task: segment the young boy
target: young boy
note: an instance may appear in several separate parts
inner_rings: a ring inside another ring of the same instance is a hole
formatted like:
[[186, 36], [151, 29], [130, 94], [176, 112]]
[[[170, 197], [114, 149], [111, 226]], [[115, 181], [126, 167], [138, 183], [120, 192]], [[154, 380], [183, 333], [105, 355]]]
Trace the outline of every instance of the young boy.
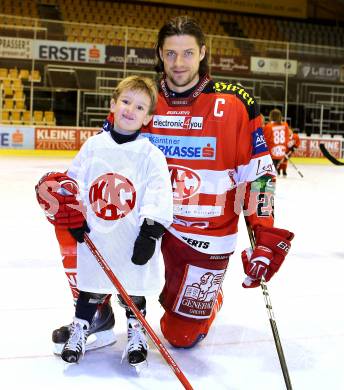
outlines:
[[287, 146], [289, 135], [289, 128], [287, 123], [282, 121], [282, 112], [278, 109], [274, 109], [270, 111], [269, 118], [269, 122], [265, 125], [263, 130], [265, 139], [267, 143], [269, 151], [271, 155], [273, 163], [279, 176], [282, 168], [280, 166], [285, 159], [285, 156], [287, 152]]
[[289, 129], [289, 135], [286, 154], [288, 156], [288, 160], [287, 158], [284, 159], [280, 165], [279, 164], [278, 170], [282, 170], [283, 176], [283, 177], [287, 177], [287, 175], [288, 161], [292, 154], [300, 145], [300, 139], [297, 133], [290, 128]]
[[[109, 294], [116, 293], [115, 288], [100, 267], [83, 241], [84, 232], [87, 232], [143, 315], [147, 312], [145, 296], [160, 292], [158, 259], [160, 247], [160, 239], [164, 231], [172, 222], [173, 199], [168, 169], [164, 155], [145, 138], [140, 135], [140, 128], [150, 122], [157, 100], [157, 91], [153, 80], [144, 77], [132, 76], [121, 81], [115, 90], [111, 109], [114, 119], [113, 128], [88, 139], [68, 169], [67, 175], [80, 185], [80, 197], [87, 210], [83, 227], [69, 230], [78, 242], [77, 251], [78, 280], [77, 285], [80, 292], [77, 301], [69, 338], [64, 346], [61, 356], [63, 360], [69, 363], [76, 363], [84, 353], [90, 325], [99, 304], [103, 302]], [[128, 343], [124, 352], [127, 356], [129, 364], [134, 366], [145, 362], [147, 354], [147, 342], [144, 330], [130, 309], [119, 296], [120, 305], [125, 308], [128, 326]]]

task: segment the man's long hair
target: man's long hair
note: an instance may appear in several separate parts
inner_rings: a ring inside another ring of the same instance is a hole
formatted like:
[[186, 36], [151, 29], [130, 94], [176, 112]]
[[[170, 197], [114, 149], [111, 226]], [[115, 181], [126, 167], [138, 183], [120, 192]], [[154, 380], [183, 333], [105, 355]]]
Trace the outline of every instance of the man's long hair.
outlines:
[[[155, 70], [159, 73], [164, 72], [164, 67], [163, 62], [160, 57], [159, 49], [162, 49], [165, 39], [172, 36], [179, 35], [189, 35], [195, 37], [195, 38], [200, 49], [205, 45], [205, 36], [202, 30], [195, 20], [192, 19], [187, 16], [179, 16], [170, 20], [161, 28], [159, 32], [158, 37], [156, 48], [156, 53], [158, 60]], [[209, 69], [208, 63], [207, 52], [206, 52], [204, 57], [200, 63], [199, 71], [199, 75], [202, 76], [208, 73]]]

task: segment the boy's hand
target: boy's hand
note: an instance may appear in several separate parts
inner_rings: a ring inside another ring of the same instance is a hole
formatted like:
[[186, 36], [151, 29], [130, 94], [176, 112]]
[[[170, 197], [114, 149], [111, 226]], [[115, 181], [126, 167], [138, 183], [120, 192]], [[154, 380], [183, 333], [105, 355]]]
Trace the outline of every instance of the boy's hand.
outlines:
[[134, 247], [133, 254], [131, 259], [134, 264], [139, 265], [145, 265], [148, 261], [154, 254], [156, 246], [156, 242], [163, 234], [165, 229], [163, 225], [159, 223], [152, 220], [146, 218], [143, 223], [141, 227], [140, 232], [135, 242]]
[[134, 264], [139, 265], [143, 265], [147, 263], [148, 261], [153, 255], [155, 251], [156, 243], [155, 239], [150, 238], [145, 236], [140, 233], [135, 242], [134, 247], [133, 254], [131, 260]]

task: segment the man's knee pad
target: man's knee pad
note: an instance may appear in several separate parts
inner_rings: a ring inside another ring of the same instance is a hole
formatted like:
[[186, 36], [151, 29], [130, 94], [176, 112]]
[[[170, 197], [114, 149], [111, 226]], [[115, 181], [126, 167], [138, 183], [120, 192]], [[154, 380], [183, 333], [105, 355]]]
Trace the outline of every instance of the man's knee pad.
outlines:
[[206, 320], [191, 320], [187, 318], [174, 315], [168, 312], [165, 312], [160, 321], [161, 330], [164, 336], [168, 341], [171, 345], [177, 348], [190, 348], [206, 337], [212, 322], [213, 318], [210, 318]]
[[204, 320], [192, 320], [186, 317], [178, 316], [168, 312], [165, 312], [160, 321], [161, 330], [164, 336], [172, 346], [179, 348], [191, 348], [206, 337], [216, 315], [222, 306], [223, 298], [222, 290], [220, 290], [218, 295], [210, 317]]

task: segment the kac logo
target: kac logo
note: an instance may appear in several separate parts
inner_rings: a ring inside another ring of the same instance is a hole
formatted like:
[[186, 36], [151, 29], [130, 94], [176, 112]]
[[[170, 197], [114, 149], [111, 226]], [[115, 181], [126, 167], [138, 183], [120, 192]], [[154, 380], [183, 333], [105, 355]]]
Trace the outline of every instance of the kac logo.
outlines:
[[181, 166], [173, 165], [169, 165], [169, 169], [171, 180], [172, 187], [173, 191], [173, 196], [175, 200], [181, 200], [189, 198], [197, 193], [199, 189], [201, 184], [201, 180], [199, 175], [191, 169]]
[[136, 202], [136, 192], [134, 187], [130, 180], [123, 176], [116, 173], [108, 173], [99, 177], [93, 182], [89, 191], [89, 199], [93, 212], [100, 218], [106, 220], [117, 220], [126, 216], [133, 210]]

